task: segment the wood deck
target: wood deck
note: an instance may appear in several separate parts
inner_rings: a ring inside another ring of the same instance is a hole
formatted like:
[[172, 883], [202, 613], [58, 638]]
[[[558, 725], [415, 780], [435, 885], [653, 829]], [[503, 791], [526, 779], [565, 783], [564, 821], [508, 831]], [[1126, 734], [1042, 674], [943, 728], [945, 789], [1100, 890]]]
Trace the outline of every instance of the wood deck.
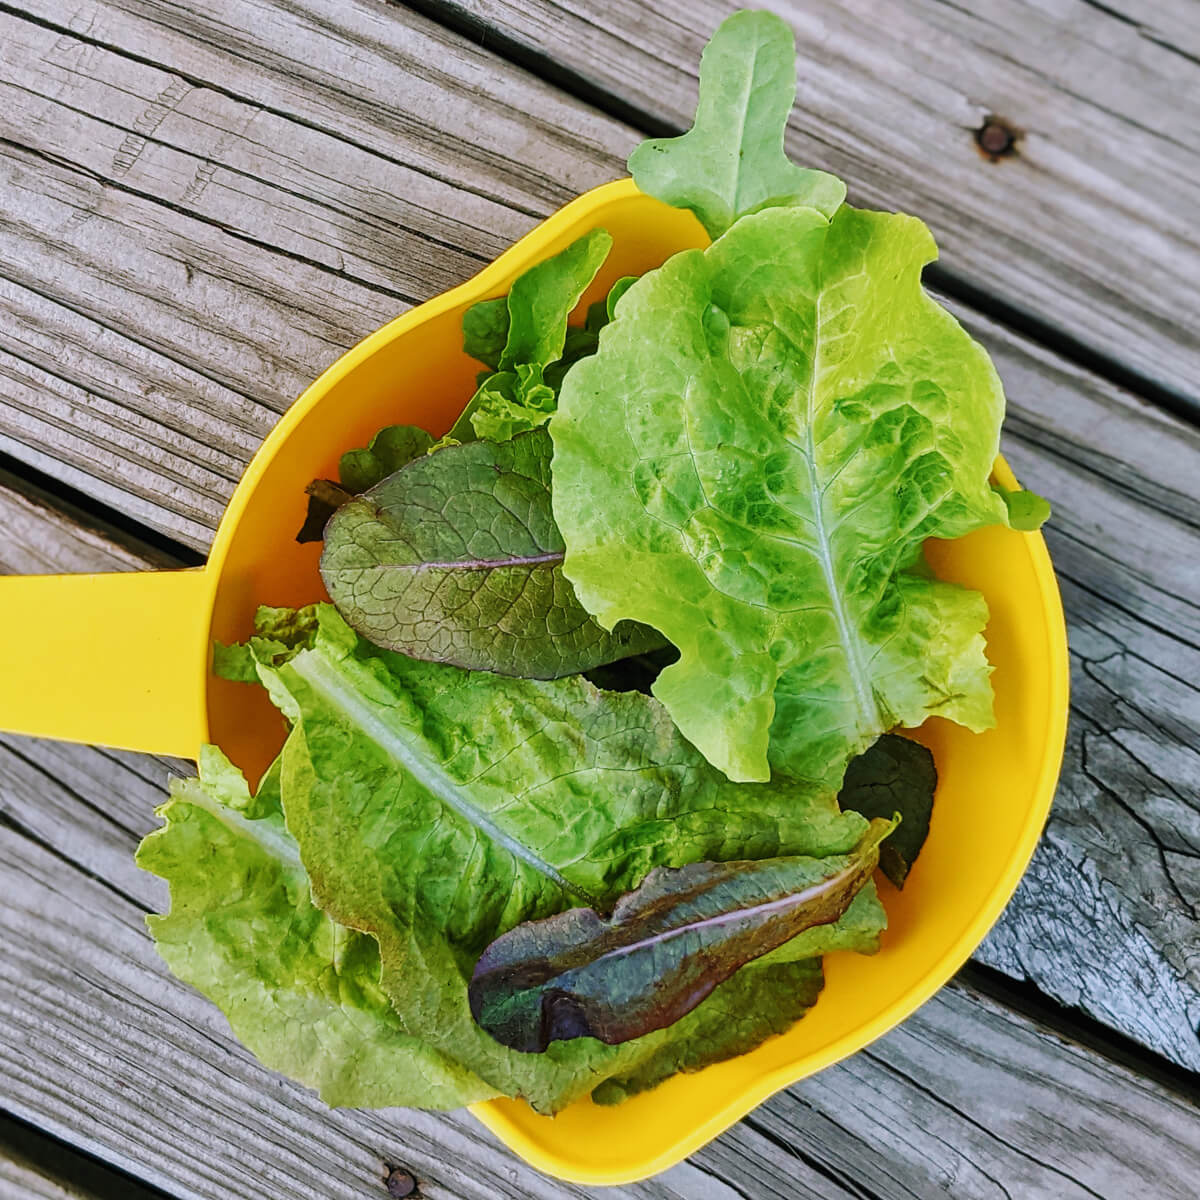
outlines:
[[[854, 1058], [777, 1096], [684, 1165], [612, 1196], [730, 1200], [736, 1197], [1195, 1198], [1200, 1180], [1200, 368], [1200, 8], [1187, 0], [956, 4], [940, 0], [787, 0], [773, 5], [798, 27], [801, 85], [791, 148], [797, 158], [846, 176], [854, 202], [917, 212], [932, 225], [943, 254], [929, 281], [994, 355], [1011, 400], [1004, 450], [1022, 480], [1055, 501], [1047, 539], [1060, 576], [1072, 643], [1072, 726], [1055, 810], [1028, 876], [971, 967], [903, 1026]], [[697, 51], [729, 4], [502, 0], [187, 0], [0, 0], [0, 529], [0, 573], [112, 570], [200, 561], [238, 476], [279, 413], [338, 354], [393, 315], [461, 280], [573, 194], [623, 173], [623, 157], [644, 133], [678, 129], [694, 101]], [[135, 870], [131, 853], [178, 762], [0, 737], [0, 1109], [0, 1197], [386, 1197], [386, 1171], [403, 1165], [428, 1197], [582, 1197], [588, 1190], [545, 1179], [507, 1154], [467, 1114], [333, 1112], [255, 1064], [208, 1003], [166, 974], [142, 922], [162, 902], [158, 881]], [[993, 115], [1019, 131], [1014, 154], [988, 162], [974, 134]]]

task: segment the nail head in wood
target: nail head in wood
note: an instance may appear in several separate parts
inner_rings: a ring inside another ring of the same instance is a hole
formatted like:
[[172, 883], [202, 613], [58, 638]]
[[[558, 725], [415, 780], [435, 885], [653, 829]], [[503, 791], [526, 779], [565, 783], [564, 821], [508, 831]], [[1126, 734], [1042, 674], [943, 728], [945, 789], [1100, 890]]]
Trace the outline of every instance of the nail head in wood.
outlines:
[[405, 1168], [397, 1166], [390, 1169], [385, 1181], [386, 1190], [389, 1197], [400, 1198], [410, 1197], [414, 1198], [418, 1196], [418, 1182], [412, 1173]]
[[1017, 139], [1017, 132], [1001, 118], [994, 116], [989, 116], [975, 134], [976, 143], [985, 156], [994, 161], [1014, 153]]

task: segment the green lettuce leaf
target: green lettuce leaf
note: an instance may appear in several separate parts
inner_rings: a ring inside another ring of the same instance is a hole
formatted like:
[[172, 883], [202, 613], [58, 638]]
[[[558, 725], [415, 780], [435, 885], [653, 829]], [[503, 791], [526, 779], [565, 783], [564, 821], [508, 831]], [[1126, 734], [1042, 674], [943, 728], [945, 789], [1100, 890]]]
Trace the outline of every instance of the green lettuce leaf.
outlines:
[[147, 919], [161, 954], [176, 975], [202, 992], [225, 1012], [235, 1033], [264, 1064], [313, 1087], [330, 1105], [452, 1107], [494, 1096], [497, 1091], [423, 1041], [408, 1035], [380, 985], [379, 947], [371, 936], [337, 924], [313, 904], [297, 846], [285, 828], [280, 807], [278, 762], [252, 798], [242, 775], [212, 746], [201, 752], [199, 779], [172, 780], [170, 801], [158, 811], [167, 824], [144, 840], [136, 856], [141, 867], [169, 881], [171, 912]]
[[[628, 1077], [676, 1036], [672, 1027], [614, 1048], [588, 1038], [553, 1044], [544, 1055], [524, 1055], [494, 1042], [472, 1019], [467, 988], [474, 965], [490, 941], [518, 924], [582, 904], [606, 908], [658, 866], [679, 867], [693, 861], [847, 854], [868, 827], [858, 814], [840, 812], [831, 791], [784, 782], [756, 785], [730, 784], [683, 740], [660, 705], [640, 693], [604, 694], [581, 678], [542, 682], [465, 671], [378, 651], [354, 634], [330, 606], [321, 606], [319, 630], [311, 647], [279, 654], [270, 638], [254, 644], [261, 675], [295, 726], [282, 760], [283, 804], [317, 903], [334, 922], [375, 935], [381, 948], [381, 982], [404, 1028], [498, 1091], [525, 1097], [540, 1111], [554, 1111], [611, 1076]], [[837, 924], [821, 931], [825, 939], [806, 946], [811, 956], [839, 937]], [[761, 1012], [765, 1037], [774, 1027], [768, 996]]]
[[677, 1023], [746, 963], [764, 956], [810, 928], [834, 924], [846, 911], [878, 864], [880, 843], [894, 829], [894, 821], [877, 820], [850, 853], [817, 859], [795, 856], [748, 861], [694, 862], [679, 868], [656, 868], [632, 891], [620, 897], [608, 918], [586, 906], [518, 925], [491, 943], [477, 963], [469, 987], [470, 1008], [478, 1023], [503, 1044], [526, 1052], [544, 1052], [552, 1041], [592, 1036], [612, 1046]]
[[698, 107], [692, 130], [677, 138], [645, 140], [631, 155], [627, 165], [640, 190], [674, 207], [691, 209], [714, 239], [744, 215], [775, 206], [808, 206], [830, 218], [846, 198], [846, 186], [832, 174], [798, 167], [789, 161], [784, 150], [784, 135], [796, 92], [795, 49], [792, 31], [782, 19], [765, 11], [741, 11], [727, 18], [714, 33], [701, 58]]
[[597, 354], [580, 362], [567, 376], [553, 422], [553, 510], [567, 547], [564, 569], [582, 603], [606, 628], [625, 618], [653, 625], [680, 649], [681, 659], [658, 677], [654, 689], [686, 737], [732, 779], [766, 780], [770, 769], [837, 787], [848, 760], [893, 726], [916, 726], [935, 713], [979, 730], [992, 724], [992, 696], [982, 634], [988, 611], [981, 595], [931, 578], [921, 551], [927, 537], [953, 538], [1009, 518], [1005, 502], [989, 484], [1003, 412], [1003, 390], [985, 351], [920, 288], [921, 268], [935, 256], [931, 235], [915, 218], [842, 207], [830, 222], [811, 208], [774, 208], [743, 218], [706, 250], [683, 252], [640, 279], [622, 298]]
[[342, 455], [339, 466], [340, 485], [350, 493], [359, 494], [377, 485], [394, 472], [429, 452], [435, 439], [425, 430], [409, 425], [387, 426], [374, 436], [367, 447], [349, 451]]
[[480, 386], [448, 434], [460, 443], [479, 437], [500, 441], [544, 424], [554, 409], [567, 353], [577, 356], [595, 349], [594, 335], [587, 329], [582, 345], [577, 337], [569, 347], [568, 318], [611, 250], [612, 238], [604, 229], [594, 230], [575, 241], [566, 249], [527, 270], [515, 280], [507, 297], [484, 301], [471, 307], [464, 316], [464, 351], [495, 370], [481, 377]]
[[478, 441], [442, 449], [413, 461], [341, 508], [326, 528], [321, 573], [330, 595], [348, 624], [376, 645], [423, 659], [532, 678], [555, 678], [663, 646], [658, 632], [626, 621], [608, 633], [580, 606], [562, 572], [563, 544], [550, 512], [550, 435], [538, 428], [504, 442]]
[[477, 302], [465, 311], [463, 319], [463, 349], [467, 355], [483, 363], [493, 371], [498, 369], [508, 336], [509, 318], [507, 297], [501, 297]]
[[354, 495], [366, 490], [415, 458], [428, 452], [434, 443], [428, 432], [413, 426], [398, 425], [386, 427], [375, 435], [368, 447], [349, 451], [342, 455], [339, 467], [340, 482], [317, 478], [307, 486], [308, 504], [305, 520], [295, 539], [302, 544], [323, 540], [326, 527], [336, 511], [350, 501]]
[[689, 1073], [750, 1051], [769, 1038], [786, 1032], [816, 1003], [824, 983], [821, 958], [808, 958], [797, 961], [743, 968], [723, 983], [702, 1003], [672, 1028], [676, 1035], [634, 1068], [603, 1081], [592, 1093], [593, 1101], [610, 1106], [655, 1086], [678, 1072]]
[[891, 734], [882, 737], [867, 750], [849, 763], [839, 796], [839, 803], [844, 810], [853, 810], [870, 819], [900, 817], [900, 822], [880, 848], [879, 867], [896, 887], [902, 887], [923, 846], [928, 834], [937, 782], [937, 773], [932, 754], [922, 744]]

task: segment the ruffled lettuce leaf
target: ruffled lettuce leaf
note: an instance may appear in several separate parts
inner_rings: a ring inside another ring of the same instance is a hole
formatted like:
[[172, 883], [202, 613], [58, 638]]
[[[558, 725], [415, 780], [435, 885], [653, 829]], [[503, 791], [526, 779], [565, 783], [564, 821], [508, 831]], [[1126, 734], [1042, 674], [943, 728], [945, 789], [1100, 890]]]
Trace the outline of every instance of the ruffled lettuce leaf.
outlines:
[[876, 953], [886, 920], [873, 884], [866, 886], [835, 925], [820, 926], [804, 932], [785, 945], [737, 971], [694, 1010], [679, 1020], [635, 1068], [605, 1080], [591, 1094], [596, 1103], [613, 1104], [654, 1086], [678, 1072], [692, 1072], [752, 1050], [771, 1037], [784, 1033], [808, 1012], [818, 997], [824, 982], [821, 955], [838, 951]]
[[[554, 1111], [611, 1077], [630, 1078], [687, 1030], [689, 1021], [613, 1048], [589, 1038], [552, 1044], [545, 1054], [527, 1055], [503, 1047], [474, 1023], [468, 1001], [468, 981], [485, 946], [516, 925], [582, 904], [607, 908], [659, 866], [679, 867], [693, 861], [846, 854], [858, 843], [869, 824], [860, 815], [840, 812], [832, 792], [787, 781], [760, 785], [731, 784], [686, 743], [656, 700], [637, 693], [605, 694], [581, 678], [542, 682], [469, 672], [379, 651], [355, 635], [330, 606], [322, 606], [313, 645], [281, 652], [282, 642], [267, 637], [252, 643], [260, 674], [295, 727], [281, 758], [284, 807], [317, 903], [334, 922], [375, 936], [380, 948], [380, 982], [405, 1030], [499, 1092], [526, 1097], [540, 1111]], [[765, 1038], [777, 1027], [772, 989], [762, 988], [757, 1022], [745, 1013], [743, 1034], [753, 1025]], [[794, 938], [808, 957], [838, 943], [842, 922]], [[883, 918], [868, 882], [863, 891], [878, 933]]]
[[846, 199], [844, 182], [825, 172], [800, 168], [789, 161], [784, 150], [784, 135], [796, 92], [795, 45], [791, 30], [782, 19], [766, 11], [741, 11], [724, 20], [701, 55], [698, 108], [692, 129], [679, 137], [644, 141], [631, 155], [627, 165], [640, 190], [670, 205], [693, 210], [712, 238], [720, 235], [742, 216], [768, 207], [790, 205], [813, 207], [829, 218]]
[[601, 628], [578, 602], [562, 571], [563, 544], [550, 512], [550, 435], [536, 428], [504, 442], [479, 441], [448, 447], [418, 458], [342, 507], [326, 528], [321, 573], [331, 598], [348, 624], [376, 645], [427, 660], [533, 678], [557, 678], [662, 646], [658, 632], [626, 621], [610, 632]]
[[594, 331], [586, 328], [572, 339], [567, 320], [608, 255], [613, 240], [605, 230], [596, 229], [578, 239], [564, 250], [527, 270], [515, 280], [507, 297], [479, 302], [464, 314], [464, 351], [494, 369], [480, 378], [478, 389], [450, 431], [449, 437], [462, 443], [480, 437], [502, 442], [521, 431], [541, 427], [553, 412], [562, 375], [572, 360], [595, 349]]
[[285, 828], [280, 805], [278, 762], [252, 797], [243, 776], [212, 746], [201, 752], [199, 779], [172, 780], [170, 801], [158, 810], [167, 823], [144, 840], [136, 856], [140, 866], [170, 882], [170, 913], [148, 918], [158, 949], [173, 972], [223, 1009], [236, 1035], [264, 1064], [315, 1088], [330, 1105], [452, 1107], [495, 1096], [496, 1090], [404, 1028], [380, 985], [380, 951], [373, 937], [337, 924], [313, 904], [296, 842]]
[[594, 354], [569, 372], [553, 422], [553, 512], [566, 544], [565, 572], [583, 605], [607, 628], [626, 618], [654, 626], [680, 649], [681, 659], [661, 673], [653, 688], [687, 739], [734, 780], [765, 780], [771, 770], [837, 787], [849, 759], [894, 726], [915, 726], [936, 714], [980, 730], [992, 724], [992, 696], [982, 635], [988, 612], [980, 594], [933, 579], [922, 558], [926, 537], [954, 538], [1009, 518], [1005, 501], [989, 484], [1004, 406], [1001, 385], [984, 350], [920, 286], [921, 268], [936, 255], [928, 229], [914, 218], [841, 207], [831, 221], [810, 208], [773, 208], [743, 218], [706, 250], [680, 253], [630, 287]]

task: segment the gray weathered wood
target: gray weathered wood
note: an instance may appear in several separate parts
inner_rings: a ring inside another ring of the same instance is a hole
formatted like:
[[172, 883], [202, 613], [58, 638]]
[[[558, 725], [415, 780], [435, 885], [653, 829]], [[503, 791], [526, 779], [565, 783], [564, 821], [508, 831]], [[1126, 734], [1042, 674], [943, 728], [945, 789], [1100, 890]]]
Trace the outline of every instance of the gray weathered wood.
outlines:
[[[354, 3], [320, 26], [303, 5], [265, 4], [195, 10], [137, 0], [88, 1], [69, 34], [0, 10], [10, 88], [0, 114], [3, 185], [0, 352], [0, 445], [191, 545], [204, 546], [236, 477], [279, 407], [341, 349], [398, 309], [424, 277], [431, 293], [458, 277], [574, 189], [615, 174], [632, 133], [411, 13]], [[1019, 900], [984, 950], [985, 958], [1186, 1064], [1197, 1065], [1197, 961], [1187, 950], [1196, 901], [1195, 725], [1171, 714], [1193, 711], [1196, 645], [1195, 506], [1188, 465], [1198, 450], [1195, 433], [964, 309], [995, 354], [1014, 401], [1008, 446], [1023, 475], [1057, 502], [1050, 538], [1061, 565], [1077, 647], [1076, 717], [1060, 809]], [[470, 146], [452, 136], [456, 120], [472, 135]], [[1156, 1004], [1142, 1003], [1146, 979], [1154, 980]], [[390, 272], [405, 284], [393, 295], [383, 289]], [[431, 245], [461, 246], [438, 259]], [[48, 4], [32, 9], [59, 21]]]
[[[7, 952], [0, 966], [0, 1104], [181, 1198], [378, 1196], [385, 1165], [401, 1163], [415, 1171], [428, 1197], [562, 1197], [589, 1193], [544, 1179], [513, 1161], [465, 1114], [328, 1112], [308, 1093], [266, 1072], [233, 1040], [216, 1010], [168, 975], [149, 942], [142, 916], [165, 903], [161, 881], [135, 870], [131, 849], [152, 826], [166, 775], [182, 764], [49, 742], [0, 739], [0, 925]], [[967, 986], [954, 985], [868, 1051], [776, 1097], [699, 1154], [650, 1183], [605, 1194], [652, 1199], [923, 1197], [947, 1191], [963, 1200], [1088, 1196], [1185, 1198], [1200, 1164], [1200, 1110], [1161, 1087], [1007, 1010]], [[9, 517], [16, 536], [0, 545], [0, 572], [22, 569], [33, 551], [44, 569], [129, 570], [147, 561], [137, 546], [75, 524], [34, 490], [0, 477], [0, 522]]]
[[[195, 546], [203, 543], [244, 464], [280, 410], [344, 349], [411, 303], [464, 278], [569, 195], [619, 173], [619, 151], [634, 135], [425, 22], [358, 5], [340, 9], [341, 36], [291, 19], [283, 7], [257, 6], [228, 21], [278, 43], [241, 54], [127, 15], [108, 4], [79, 9], [77, 38], [0, 11], [4, 103], [0, 105], [0, 303], [10, 316], [0, 328], [0, 448], [49, 472]], [[290, 46], [310, 47], [308, 79], [299, 76]], [[453, 74], [430, 74], [429, 62], [453, 63]], [[170, 63], [174, 72], [137, 61], [146, 54]], [[96, 43], [116, 38], [122, 54]], [[415, 128], [415, 111], [431, 124]]]
[[[1200, 205], [1200, 61], [1192, 0], [1055, 0], [996, 0], [980, 5], [924, 0], [881, 6], [873, 0], [780, 0], [771, 6], [797, 28], [800, 84], [789, 147], [798, 161], [830, 169], [847, 179], [855, 203], [917, 213], [931, 225], [942, 248], [942, 271], [1187, 398], [1200, 413], [1200, 240], [1193, 217]], [[627, 111], [682, 128], [694, 109], [696, 68], [702, 43], [737, 0], [610, 0], [600, 9], [584, 0], [435, 0], [420, 7], [468, 20], [483, 42], [498, 34], [615, 100]], [[995, 113], [1021, 131], [1017, 154], [992, 164], [978, 152], [973, 134]]]

